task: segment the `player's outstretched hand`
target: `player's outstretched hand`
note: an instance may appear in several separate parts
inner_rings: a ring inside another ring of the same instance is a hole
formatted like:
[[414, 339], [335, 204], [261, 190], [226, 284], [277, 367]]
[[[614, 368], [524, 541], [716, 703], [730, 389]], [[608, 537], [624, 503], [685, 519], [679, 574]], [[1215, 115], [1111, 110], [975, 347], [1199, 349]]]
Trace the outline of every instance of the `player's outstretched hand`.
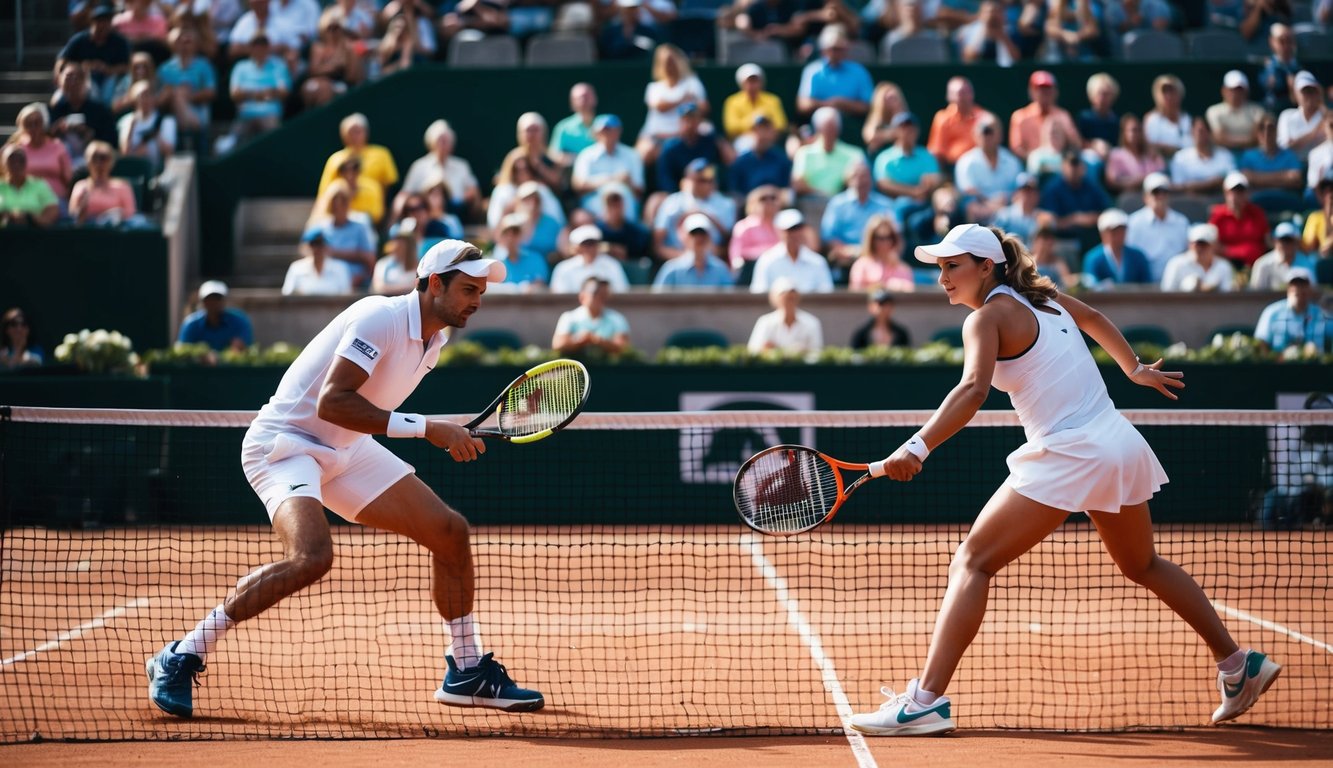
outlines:
[[1155, 389], [1170, 400], [1178, 400], [1178, 396], [1168, 388], [1181, 389], [1185, 388], [1182, 371], [1162, 371], [1163, 359], [1159, 359], [1153, 363], [1141, 365], [1130, 378], [1134, 383]]
[[486, 450], [484, 441], [480, 438], [473, 437], [465, 426], [448, 421], [432, 420], [427, 423], [426, 439], [437, 447], [445, 449], [456, 462], [467, 462], [475, 459]]

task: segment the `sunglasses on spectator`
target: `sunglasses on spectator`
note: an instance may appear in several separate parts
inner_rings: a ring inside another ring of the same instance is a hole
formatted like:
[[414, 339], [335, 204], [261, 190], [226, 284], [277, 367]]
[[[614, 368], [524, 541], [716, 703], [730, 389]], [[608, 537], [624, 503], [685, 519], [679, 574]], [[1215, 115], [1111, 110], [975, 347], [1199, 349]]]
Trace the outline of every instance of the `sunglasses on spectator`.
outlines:
[[983, 134], [993, 134], [995, 131], [995, 127], [990, 125], [982, 127], [981, 132]]
[[758, 199], [762, 202], [772, 202], [777, 200], [777, 197], [774, 195], [763, 195]]
[[107, 161], [112, 159], [111, 155], [107, 153], [94, 153], [91, 158], [96, 161]]
[[877, 233], [871, 236], [873, 240], [882, 241], [895, 242], [898, 238], [895, 234], [889, 233], [886, 234], [882, 233]]
[[427, 210], [425, 206], [418, 204], [404, 206], [403, 211], [406, 213], [413, 213], [422, 211]]

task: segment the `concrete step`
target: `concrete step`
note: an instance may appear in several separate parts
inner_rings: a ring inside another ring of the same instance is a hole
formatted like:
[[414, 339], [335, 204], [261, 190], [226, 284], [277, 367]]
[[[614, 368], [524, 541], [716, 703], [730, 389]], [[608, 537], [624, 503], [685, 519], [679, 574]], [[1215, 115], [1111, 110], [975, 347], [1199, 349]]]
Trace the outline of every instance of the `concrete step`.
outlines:
[[[22, 27], [22, 35], [25, 47], [33, 45], [64, 45], [75, 33], [65, 18], [48, 19], [25, 18]], [[6, 48], [11, 50], [15, 40], [15, 25], [11, 12], [5, 21], [0, 22], [0, 39]], [[43, 5], [58, 5], [55, 3], [43, 3]]]
[[54, 76], [50, 70], [43, 68], [0, 72], [0, 93], [43, 91], [54, 91]]
[[24, 45], [22, 61], [16, 61], [16, 54], [12, 39], [0, 43], [3, 48], [0, 58], [0, 70], [15, 71], [34, 70], [44, 68], [48, 70], [53, 69], [58, 54], [63, 47], [63, 42], [59, 44], [48, 44]]
[[261, 246], [249, 245], [237, 250], [235, 266], [237, 272], [276, 272], [280, 275], [284, 274], [289, 264], [300, 257], [300, 248], [294, 244]]

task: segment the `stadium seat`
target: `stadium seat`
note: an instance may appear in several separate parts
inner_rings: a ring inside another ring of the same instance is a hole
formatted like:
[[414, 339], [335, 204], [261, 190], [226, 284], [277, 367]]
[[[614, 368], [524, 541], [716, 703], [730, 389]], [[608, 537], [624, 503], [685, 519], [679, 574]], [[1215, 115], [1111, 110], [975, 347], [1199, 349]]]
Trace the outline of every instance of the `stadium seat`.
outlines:
[[1171, 207], [1187, 217], [1189, 221], [1193, 223], [1207, 222], [1211, 211], [1212, 207], [1221, 201], [1217, 198], [1187, 194], [1172, 196]]
[[479, 329], [468, 331], [462, 340], [468, 342], [476, 343], [489, 350], [496, 351], [503, 349], [520, 349], [524, 346], [520, 337], [514, 332], [507, 329], [493, 328], [489, 329]]
[[963, 342], [962, 327], [950, 327], [937, 330], [930, 338], [930, 342], [944, 342], [949, 346], [955, 348], [963, 348]]
[[746, 39], [728, 41], [722, 52], [721, 64], [728, 66], [737, 66], [748, 63], [763, 65], [777, 65], [786, 64], [788, 60], [786, 47], [780, 42], [772, 40], [753, 41]]
[[654, 265], [651, 259], [645, 257], [637, 260], [626, 260], [622, 264], [627, 280], [631, 285], [646, 286], [652, 284], [653, 270]]
[[829, 198], [816, 194], [802, 196], [798, 199], [795, 207], [800, 210], [805, 220], [805, 224], [818, 232], [824, 211], [828, 204]]
[[864, 65], [869, 65], [875, 63], [876, 55], [875, 48], [869, 41], [859, 40], [850, 41], [847, 53], [847, 60], [855, 61]]
[[538, 35], [528, 42], [525, 58], [526, 65], [535, 67], [572, 65], [577, 66], [592, 65], [596, 60], [596, 50], [592, 39], [584, 34], [555, 34], [553, 35]]
[[715, 31], [715, 54], [720, 64], [726, 59], [730, 46], [750, 42], [750, 39], [743, 33], [737, 30], [732, 29], [728, 29], [718, 26]]
[[1249, 46], [1237, 30], [1217, 27], [1185, 31], [1185, 44], [1188, 51], [1189, 58], [1197, 60], [1209, 60], [1243, 62], [1248, 54]]
[[883, 63], [906, 64], [936, 64], [949, 63], [952, 58], [948, 41], [932, 36], [921, 36], [897, 40], [890, 45], [887, 36], [881, 46], [880, 59]]
[[448, 52], [448, 62], [450, 66], [461, 68], [484, 68], [517, 67], [520, 63], [520, 54], [518, 42], [515, 38], [507, 36], [493, 36], [477, 39], [455, 38], [450, 45]]
[[1315, 265], [1314, 273], [1316, 282], [1323, 287], [1333, 283], [1333, 257], [1326, 257], [1318, 260]]
[[682, 0], [679, 4], [679, 10], [683, 12], [696, 12], [702, 15], [710, 14], [715, 19], [720, 10], [730, 4], [728, 0]]
[[1186, 58], [1184, 44], [1180, 37], [1172, 33], [1155, 30], [1135, 30], [1125, 34], [1122, 39], [1122, 56], [1125, 61], [1153, 61], [1178, 60]]
[[712, 16], [702, 14], [698, 11], [687, 11], [669, 23], [669, 40], [681, 49], [691, 60], [704, 59], [714, 59], [716, 52], [716, 22]]
[[1143, 195], [1140, 191], [1134, 189], [1123, 191], [1116, 197], [1116, 206], [1127, 213], [1132, 213], [1138, 210], [1144, 206]]
[[1306, 25], [1302, 24], [1294, 28], [1298, 53], [1304, 59], [1327, 60], [1333, 58], [1333, 34], [1314, 25]]
[[1153, 325], [1126, 326], [1121, 331], [1125, 338], [1131, 345], [1140, 344], [1149, 344], [1161, 347], [1166, 347], [1172, 344], [1173, 340], [1169, 332], [1164, 327]]
[[665, 340], [663, 346], [668, 347], [687, 348], [691, 349], [713, 347], [727, 348], [731, 344], [726, 336], [720, 332], [712, 329], [692, 328], [674, 331]]

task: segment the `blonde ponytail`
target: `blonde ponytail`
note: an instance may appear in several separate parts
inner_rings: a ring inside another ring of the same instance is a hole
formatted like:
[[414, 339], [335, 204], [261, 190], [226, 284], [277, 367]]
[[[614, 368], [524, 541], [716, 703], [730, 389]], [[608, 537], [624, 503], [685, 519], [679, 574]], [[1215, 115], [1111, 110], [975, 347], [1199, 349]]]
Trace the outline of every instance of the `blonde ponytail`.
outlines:
[[1019, 238], [996, 227], [988, 227], [1000, 242], [1006, 261], [1000, 280], [1035, 305], [1056, 299], [1058, 295], [1058, 289], [1050, 279], [1038, 273], [1034, 257]]

